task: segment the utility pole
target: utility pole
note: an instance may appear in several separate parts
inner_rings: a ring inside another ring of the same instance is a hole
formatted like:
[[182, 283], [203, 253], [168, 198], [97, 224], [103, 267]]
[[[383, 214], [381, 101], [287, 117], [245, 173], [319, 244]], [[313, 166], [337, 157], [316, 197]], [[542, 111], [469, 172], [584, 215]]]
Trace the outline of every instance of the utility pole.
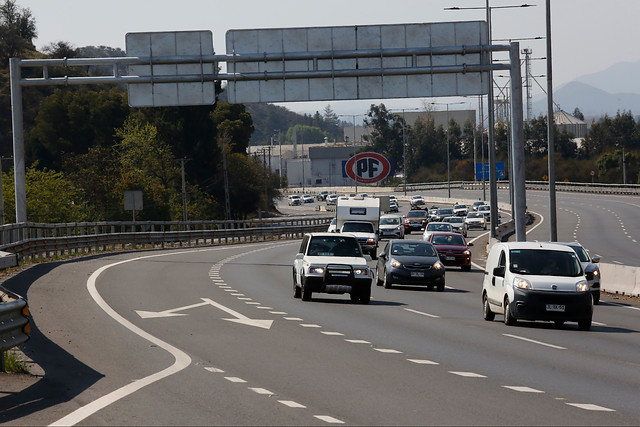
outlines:
[[[184, 158], [178, 159], [181, 163], [181, 167], [182, 189], [182, 193], [183, 215], [183, 221], [188, 221], [187, 208], [186, 183], [185, 176], [185, 164], [192, 159]], [[1, 167], [0, 170], [1, 172]]]

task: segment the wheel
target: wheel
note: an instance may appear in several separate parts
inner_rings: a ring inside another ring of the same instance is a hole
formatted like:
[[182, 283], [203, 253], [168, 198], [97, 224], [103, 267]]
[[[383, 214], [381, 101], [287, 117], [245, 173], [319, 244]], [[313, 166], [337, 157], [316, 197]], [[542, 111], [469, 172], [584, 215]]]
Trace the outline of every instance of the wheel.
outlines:
[[377, 260], [378, 256], [377, 255], [377, 248], [375, 249], [370, 253], [372, 260]]
[[437, 291], [439, 292], [443, 292], [445, 288], [445, 284], [444, 279], [441, 283], [437, 284]]
[[514, 326], [517, 322], [517, 320], [512, 316], [510, 308], [510, 303], [508, 297], [505, 297], [504, 306], [504, 321], [505, 325], [510, 326]]
[[302, 301], [309, 301], [311, 300], [312, 292], [306, 285], [305, 287], [305, 280], [303, 277], [302, 281], [301, 292], [301, 297]]
[[598, 305], [600, 298], [600, 291], [597, 291], [592, 293], [593, 300], [593, 304], [596, 305]]
[[383, 281], [379, 272], [377, 270], [376, 275], [376, 284], [377, 286], [381, 286], [383, 285]]
[[392, 287], [392, 283], [389, 279], [389, 278], [385, 271], [383, 277], [384, 278], [384, 282], [383, 283], [385, 288], [387, 289], [391, 289]]
[[557, 328], [562, 328], [565, 322], [561, 320], [555, 320], [554, 323]]
[[469, 266], [461, 266], [461, 270], [464, 271], [470, 271], [471, 269], [471, 265], [467, 265]]
[[296, 281], [296, 273], [294, 268], [293, 275], [293, 294], [294, 298], [300, 298], [301, 296], [301, 288], [297, 286]]
[[580, 330], [586, 331], [590, 330], [592, 323], [592, 318], [590, 317], [587, 319], [586, 319], [578, 321], [578, 326]]
[[487, 321], [493, 321], [495, 317], [495, 313], [492, 312], [489, 305], [487, 295], [486, 297], [486, 293], [483, 297], [483, 318]]
[[371, 288], [369, 287], [365, 287], [367, 288], [362, 289], [358, 292], [359, 294], [359, 303], [365, 305], [369, 304], [370, 303], [371, 293]]

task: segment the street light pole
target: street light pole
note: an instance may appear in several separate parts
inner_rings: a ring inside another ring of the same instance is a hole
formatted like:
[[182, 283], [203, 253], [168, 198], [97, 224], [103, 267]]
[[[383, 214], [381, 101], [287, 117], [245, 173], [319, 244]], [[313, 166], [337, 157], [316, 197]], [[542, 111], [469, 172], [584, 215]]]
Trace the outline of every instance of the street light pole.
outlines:
[[550, 241], [557, 241], [557, 227], [556, 204], [555, 177], [555, 167], [554, 154], [555, 150], [554, 135], [553, 93], [552, 78], [551, 23], [550, 4], [550, 0], [546, 0], [546, 21], [547, 73], [547, 118], [548, 129], [547, 133], [548, 137], [548, 168], [549, 190], [549, 206], [550, 228]]

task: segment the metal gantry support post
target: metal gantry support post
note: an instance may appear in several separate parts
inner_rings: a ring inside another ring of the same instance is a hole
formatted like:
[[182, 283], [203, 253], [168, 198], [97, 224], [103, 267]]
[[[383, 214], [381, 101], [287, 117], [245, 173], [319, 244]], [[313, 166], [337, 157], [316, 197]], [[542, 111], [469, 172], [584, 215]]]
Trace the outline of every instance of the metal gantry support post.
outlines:
[[524, 141], [522, 84], [521, 75], [519, 49], [519, 43], [515, 42], [510, 44], [510, 70], [512, 101], [511, 105], [512, 117], [512, 124], [511, 128], [512, 138], [512, 157], [514, 188], [514, 198], [515, 226], [516, 240], [521, 242], [526, 241], [526, 197], [525, 174]]
[[16, 223], [27, 222], [26, 207], [26, 181], [25, 164], [24, 143], [23, 120], [22, 88], [20, 83], [21, 77], [20, 62], [20, 58], [10, 58], [10, 75], [13, 142], [14, 175], [15, 187]]

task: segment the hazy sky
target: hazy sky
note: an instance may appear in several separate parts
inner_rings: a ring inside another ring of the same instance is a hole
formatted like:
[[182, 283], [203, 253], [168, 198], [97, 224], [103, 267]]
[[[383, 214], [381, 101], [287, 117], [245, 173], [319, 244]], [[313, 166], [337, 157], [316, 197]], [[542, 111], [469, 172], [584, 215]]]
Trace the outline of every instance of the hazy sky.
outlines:
[[[322, 0], [318, 1], [254, 0], [219, 1], [211, 0], [113, 0], [100, 2], [88, 0], [17, 0], [18, 6], [30, 9], [36, 19], [38, 37], [35, 41], [37, 49], [57, 41], [66, 41], [74, 46], [103, 45], [125, 49], [126, 32], [205, 30], [213, 31], [216, 54], [225, 53], [225, 33], [231, 29], [390, 24], [485, 20], [485, 0]], [[619, 62], [637, 62], [640, 58], [640, 49], [636, 48], [640, 40], [640, 0], [551, 0], [553, 81], [556, 88], [583, 75], [601, 71]], [[534, 58], [546, 57], [546, 40], [523, 40], [546, 35], [545, 0], [508, 1], [504, 0], [491, 0], [493, 38], [496, 44], [508, 43], [504, 39], [520, 40], [521, 48], [532, 48]], [[340, 114], [363, 114], [373, 101], [330, 102], [334, 111]], [[329, 103], [287, 104], [287, 108], [300, 112], [312, 113]], [[392, 100], [384, 103], [391, 108], [409, 108], [422, 106], [422, 100]], [[536, 59], [532, 63], [532, 75], [546, 76], [546, 60]], [[454, 6], [463, 8], [478, 7], [482, 10], [447, 11], [443, 8]], [[536, 5], [528, 8], [498, 8], [505, 5], [518, 6], [525, 3]], [[533, 95], [541, 93], [540, 87], [533, 82]], [[546, 88], [546, 77], [538, 77], [539, 84]], [[429, 101], [450, 102], [446, 100], [430, 99]], [[475, 109], [476, 101], [469, 106]]]

